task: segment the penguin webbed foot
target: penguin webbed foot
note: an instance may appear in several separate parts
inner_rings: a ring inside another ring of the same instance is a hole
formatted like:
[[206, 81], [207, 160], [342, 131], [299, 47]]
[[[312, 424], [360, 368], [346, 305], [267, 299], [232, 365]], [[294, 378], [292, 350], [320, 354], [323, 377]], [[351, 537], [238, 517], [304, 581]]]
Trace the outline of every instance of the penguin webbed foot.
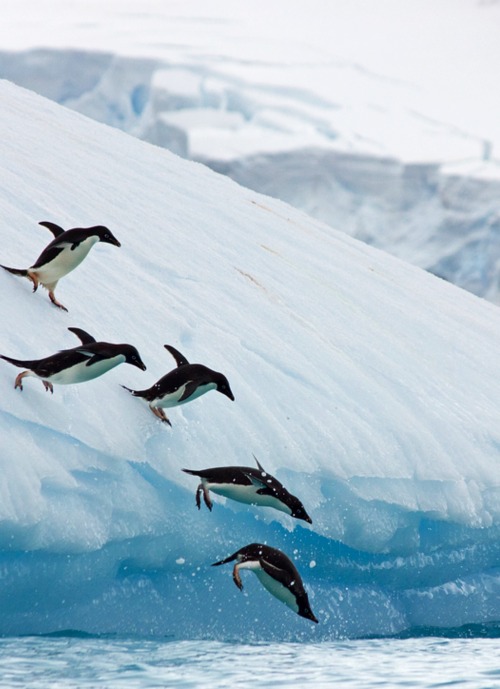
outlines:
[[201, 508], [201, 500], [202, 484], [200, 484], [197, 489], [196, 492], [196, 505], [199, 511]]
[[196, 505], [199, 511], [201, 508], [201, 496], [203, 493], [203, 498], [206, 505], [210, 512], [212, 510], [213, 504], [210, 497], [208, 489], [201, 482], [197, 488], [196, 495]]
[[14, 389], [20, 388], [19, 389], [21, 392], [23, 389], [22, 379], [27, 375], [28, 371], [26, 371], [17, 375], [15, 382]]
[[52, 303], [57, 307], [63, 310], [64, 311], [68, 312], [68, 309], [57, 300], [53, 292], [49, 290], [49, 297]]
[[29, 278], [33, 284], [33, 293], [37, 291], [39, 284], [38, 280], [35, 274], [34, 274], [29, 271], [27, 273], [28, 280]]
[[49, 391], [50, 391], [51, 394], [53, 394], [53, 385], [49, 381], [43, 380], [42, 381], [46, 392]]
[[204, 486], [202, 484], [202, 486], [204, 501], [209, 511], [212, 511], [213, 504], [209, 494], [209, 490]]
[[173, 426], [172, 425], [169, 419], [166, 415], [162, 408], [158, 407], [154, 407], [151, 405], [149, 405], [151, 410], [155, 416], [157, 416], [162, 422], [166, 423], [171, 427]]
[[236, 585], [240, 591], [243, 591], [243, 586], [239, 573], [239, 568], [238, 564], [236, 564], [233, 570], [233, 580]]

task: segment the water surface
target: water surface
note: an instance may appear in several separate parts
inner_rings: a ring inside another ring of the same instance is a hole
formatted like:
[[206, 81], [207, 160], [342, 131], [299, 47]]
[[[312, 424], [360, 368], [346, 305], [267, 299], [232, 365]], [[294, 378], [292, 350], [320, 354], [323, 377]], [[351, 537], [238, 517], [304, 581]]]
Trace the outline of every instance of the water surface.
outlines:
[[206, 641], [180, 641], [134, 640], [70, 637], [0, 638], [0, 688], [28, 687], [32, 689], [122, 689], [182, 688], [209, 687], [239, 689], [278, 687], [312, 687], [319, 689], [335, 686], [355, 689], [380, 687], [433, 688], [452, 686], [467, 689], [498, 689], [500, 685], [500, 641], [496, 639], [447, 639], [429, 638], [341, 641], [330, 643], [306, 644], [283, 643], [255, 645]]

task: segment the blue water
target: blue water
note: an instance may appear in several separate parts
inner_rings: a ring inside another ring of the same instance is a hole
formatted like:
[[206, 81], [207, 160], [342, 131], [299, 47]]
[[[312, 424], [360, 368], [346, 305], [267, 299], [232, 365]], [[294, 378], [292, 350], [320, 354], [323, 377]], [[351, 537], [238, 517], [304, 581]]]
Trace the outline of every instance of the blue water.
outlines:
[[211, 688], [250, 689], [274, 687], [312, 687], [319, 689], [336, 686], [356, 689], [381, 687], [438, 688], [450, 686], [468, 689], [498, 689], [500, 685], [500, 640], [488, 638], [462, 639], [416, 638], [401, 640], [362, 640], [315, 644], [244, 644], [207, 641], [163, 641], [62, 637], [13, 637], [0, 639], [0, 688], [28, 687], [32, 689], [130, 689], [169, 688], [176, 689]]

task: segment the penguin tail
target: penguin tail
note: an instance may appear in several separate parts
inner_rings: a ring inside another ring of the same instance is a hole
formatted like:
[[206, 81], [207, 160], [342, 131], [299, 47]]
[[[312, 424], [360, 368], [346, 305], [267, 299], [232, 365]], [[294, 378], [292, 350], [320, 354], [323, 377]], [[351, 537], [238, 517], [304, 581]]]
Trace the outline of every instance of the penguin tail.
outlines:
[[9, 267], [4, 265], [0, 265], [0, 267], [13, 274], [16, 275], [24, 277], [28, 277], [28, 270], [26, 269], [20, 269]]
[[129, 388], [127, 386], [121, 385], [121, 387], [128, 391], [130, 393], [134, 396], [142, 396], [142, 391], [136, 391]]
[[188, 474], [196, 476], [200, 476], [200, 472], [195, 470], [186, 469], [182, 469], [182, 471]]
[[32, 368], [34, 362], [32, 361], [25, 361], [19, 360], [9, 357], [5, 355], [0, 355], [0, 358], [16, 366], [21, 367], [28, 368]]
[[237, 557], [239, 551], [237, 551], [237, 552], [220, 561], [211, 564], [211, 566], [217, 566], [225, 564], [234, 561]]

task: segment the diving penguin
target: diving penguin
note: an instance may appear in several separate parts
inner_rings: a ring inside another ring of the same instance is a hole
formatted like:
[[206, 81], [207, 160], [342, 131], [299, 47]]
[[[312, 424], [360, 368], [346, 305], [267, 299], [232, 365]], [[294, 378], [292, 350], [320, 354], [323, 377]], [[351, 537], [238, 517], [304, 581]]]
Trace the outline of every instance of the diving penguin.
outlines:
[[209, 494], [210, 489], [217, 494], [243, 503], [261, 506], [268, 506], [284, 512], [295, 518], [304, 520], [309, 523], [313, 523], [301, 501], [293, 495], [274, 477], [266, 472], [254, 455], [258, 468], [233, 466], [223, 467], [217, 467], [201, 470], [181, 469], [186, 473], [199, 477], [201, 481], [196, 492], [196, 504], [199, 510], [201, 506], [201, 493], [207, 506], [210, 511], [213, 504]]
[[143, 398], [147, 401], [152, 412], [165, 423], [171, 424], [163, 409], [177, 406], [191, 401], [212, 390], [216, 390], [234, 401], [234, 397], [227, 379], [223, 374], [212, 370], [201, 364], [190, 364], [184, 356], [171, 345], [163, 345], [169, 351], [176, 361], [177, 367], [169, 372], [148, 389], [140, 390], [132, 390], [126, 386], [122, 386], [134, 396]]
[[85, 258], [94, 244], [98, 242], [108, 243], [120, 247], [120, 243], [107, 227], [100, 225], [87, 228], [74, 228], [66, 231], [54, 223], [42, 220], [39, 224], [50, 230], [54, 236], [53, 240], [47, 245], [33, 265], [27, 269], [20, 269], [4, 266], [0, 266], [11, 273], [31, 279], [34, 293], [40, 284], [48, 290], [51, 303], [67, 312], [67, 308], [57, 301], [54, 292], [59, 280], [78, 266]]
[[282, 551], [262, 544], [252, 543], [242, 548], [230, 556], [220, 561], [213, 563], [212, 566], [217, 566], [237, 560], [233, 570], [233, 579], [237, 587], [242, 591], [243, 587], [239, 573], [240, 569], [248, 569], [254, 572], [264, 587], [273, 595], [299, 615], [312, 621], [318, 623], [317, 619], [313, 613], [299, 573], [293, 563]]
[[63, 350], [45, 358], [37, 360], [19, 360], [0, 354], [0, 358], [16, 366], [28, 369], [17, 375], [14, 388], [23, 389], [22, 379], [28, 376], [32, 376], [41, 379], [46, 391], [53, 393], [53, 384], [71, 384], [85, 382], [100, 376], [121, 363], [128, 363], [143, 370], [147, 370], [136, 348], [128, 344], [114, 344], [103, 342], [98, 342], [90, 335], [80, 328], [71, 327], [67, 328], [78, 337], [82, 344], [74, 348]]

